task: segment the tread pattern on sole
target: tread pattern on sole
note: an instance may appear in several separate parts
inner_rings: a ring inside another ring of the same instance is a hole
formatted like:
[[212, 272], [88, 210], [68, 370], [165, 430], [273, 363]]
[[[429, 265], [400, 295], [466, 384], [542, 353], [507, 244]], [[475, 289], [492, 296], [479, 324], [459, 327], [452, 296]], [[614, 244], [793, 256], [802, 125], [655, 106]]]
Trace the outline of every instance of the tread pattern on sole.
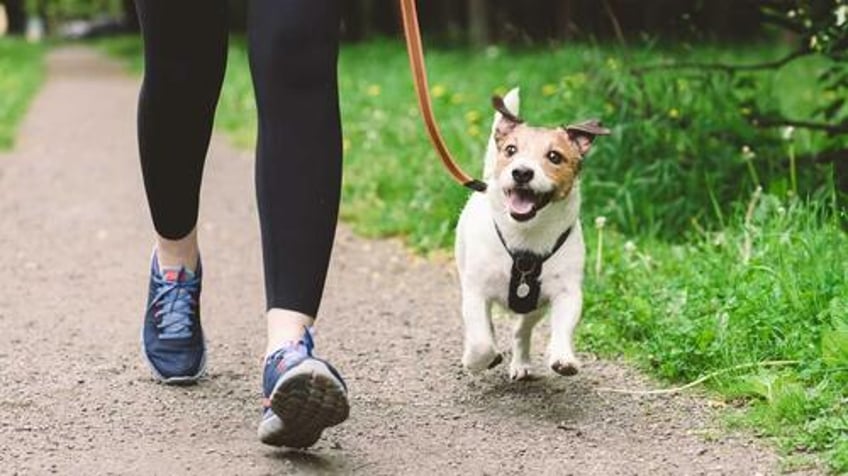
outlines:
[[[274, 391], [271, 398], [271, 409], [283, 422], [281, 430], [262, 440], [266, 444], [296, 448], [305, 448], [311, 446], [320, 438], [322, 431], [326, 428], [340, 424], [348, 418], [350, 410], [346, 392], [335, 379], [325, 374], [328, 370], [312, 368], [283, 381]], [[313, 362], [301, 364], [315, 366]]]

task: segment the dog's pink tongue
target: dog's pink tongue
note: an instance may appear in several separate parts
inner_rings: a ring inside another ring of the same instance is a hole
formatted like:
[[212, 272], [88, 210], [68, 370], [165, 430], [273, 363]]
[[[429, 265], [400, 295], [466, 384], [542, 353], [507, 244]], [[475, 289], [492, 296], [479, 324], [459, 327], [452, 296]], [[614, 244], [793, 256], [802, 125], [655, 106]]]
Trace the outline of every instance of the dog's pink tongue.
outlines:
[[532, 211], [535, 204], [531, 198], [521, 193], [510, 193], [508, 200], [508, 204], [511, 212], [517, 214], [522, 215], [530, 213]]

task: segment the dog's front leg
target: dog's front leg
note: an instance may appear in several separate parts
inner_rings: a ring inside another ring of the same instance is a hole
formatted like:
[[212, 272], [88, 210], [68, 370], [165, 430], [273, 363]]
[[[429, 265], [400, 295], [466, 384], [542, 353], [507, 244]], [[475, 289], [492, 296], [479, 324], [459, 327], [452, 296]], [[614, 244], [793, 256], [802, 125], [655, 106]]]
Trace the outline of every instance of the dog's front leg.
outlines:
[[480, 294], [467, 290], [463, 292], [462, 311], [465, 331], [464, 352], [462, 360], [463, 365], [470, 371], [475, 372], [495, 367], [502, 361], [502, 355], [496, 351], [493, 328], [491, 320], [491, 303]]
[[573, 345], [573, 334], [582, 312], [582, 291], [578, 289], [561, 294], [553, 302], [551, 308], [551, 338], [549, 346], [549, 367], [560, 375], [569, 376], [577, 374], [579, 369], [580, 363], [574, 352]]
[[513, 350], [509, 373], [512, 380], [525, 380], [531, 377], [530, 371], [531, 365], [530, 354], [532, 331], [534, 327], [545, 313], [537, 311], [524, 315], [519, 316], [514, 328], [513, 335]]

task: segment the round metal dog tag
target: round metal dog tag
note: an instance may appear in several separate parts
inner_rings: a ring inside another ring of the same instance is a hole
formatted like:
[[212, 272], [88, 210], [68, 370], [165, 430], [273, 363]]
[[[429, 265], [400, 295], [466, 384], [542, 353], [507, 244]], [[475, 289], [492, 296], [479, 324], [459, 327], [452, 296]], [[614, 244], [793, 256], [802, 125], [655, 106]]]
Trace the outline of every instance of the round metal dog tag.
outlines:
[[528, 296], [530, 292], [530, 287], [527, 283], [521, 282], [516, 289], [516, 293], [519, 298], [523, 298]]

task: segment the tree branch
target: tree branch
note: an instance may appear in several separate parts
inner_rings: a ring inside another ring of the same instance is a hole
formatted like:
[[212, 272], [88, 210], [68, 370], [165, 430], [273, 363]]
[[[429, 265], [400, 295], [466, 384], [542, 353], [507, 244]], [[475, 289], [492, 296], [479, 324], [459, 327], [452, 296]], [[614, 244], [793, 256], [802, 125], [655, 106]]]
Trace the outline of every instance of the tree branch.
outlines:
[[[848, 149], [842, 149], [840, 150], [833, 150], [817, 154], [812, 161], [819, 164], [824, 164], [841, 162], [848, 163]], [[799, 160], [809, 159], [809, 157], [799, 157]]]
[[806, 48], [797, 50], [779, 59], [768, 62], [743, 65], [736, 65], [721, 63], [703, 63], [693, 62], [671, 63], [648, 65], [630, 69], [635, 74], [641, 74], [658, 70], [690, 69], [720, 71], [730, 74], [743, 71], [755, 71], [769, 69], [777, 69], [797, 59], [810, 53]]
[[796, 21], [786, 18], [785, 14], [781, 12], [773, 12], [761, 10], [764, 22], [771, 23], [780, 27], [798, 34], [804, 34], [808, 32], [804, 25]]
[[823, 123], [804, 120], [794, 120], [782, 118], [768, 117], [756, 117], [752, 119], [754, 125], [762, 127], [785, 127], [789, 126], [799, 128], [824, 131], [831, 135], [848, 134], [848, 120], [839, 124]]
[[603, 0], [604, 9], [614, 29], [616, 36], [622, 47], [627, 47], [627, 45], [622, 29], [618, 20], [608, 0]]

